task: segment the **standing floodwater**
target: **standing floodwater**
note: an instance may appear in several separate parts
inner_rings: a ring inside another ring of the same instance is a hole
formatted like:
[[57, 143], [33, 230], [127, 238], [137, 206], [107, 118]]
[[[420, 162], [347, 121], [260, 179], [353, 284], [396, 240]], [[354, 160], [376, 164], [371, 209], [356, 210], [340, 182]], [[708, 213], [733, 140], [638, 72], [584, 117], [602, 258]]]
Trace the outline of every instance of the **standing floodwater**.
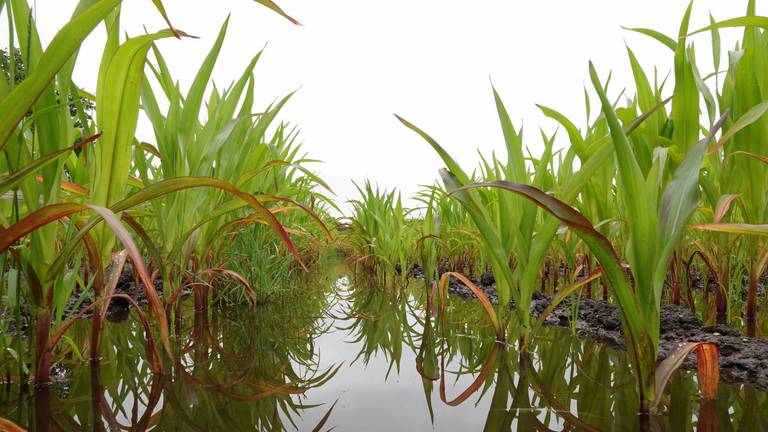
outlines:
[[[513, 430], [639, 430], [636, 395], [625, 355], [591, 341], [581, 340], [560, 329], [547, 328], [532, 341], [526, 356], [521, 356], [515, 345], [499, 345], [478, 304], [453, 298], [449, 303], [450, 312], [444, 328], [429, 312], [422, 283], [414, 280], [408, 289], [394, 290], [374, 286], [340, 270], [295, 291], [301, 294], [256, 308], [210, 308], [207, 315], [189, 310], [179, 324], [179, 336], [173, 340], [177, 360], [164, 376], [153, 376], [144, 360], [143, 328], [134, 313], [124, 322], [106, 324], [102, 362], [96, 367], [75, 357], [62, 361], [57, 383], [46, 392], [32, 393], [13, 384], [2, 389], [0, 417], [6, 417], [31, 430], [168, 430], [181, 431], [312, 430], [328, 415], [320, 430], [351, 431], [434, 430], [438, 431]], [[662, 430], [690, 430], [714, 425], [714, 430], [760, 427], [768, 421], [768, 396], [758, 390], [721, 385], [716, 402], [701, 407], [692, 373], [680, 373], [672, 379], [666, 414], [656, 419]], [[89, 322], [83, 321], [72, 333], [73, 338], [87, 340]], [[517, 341], [516, 335], [509, 334], [508, 341]]]

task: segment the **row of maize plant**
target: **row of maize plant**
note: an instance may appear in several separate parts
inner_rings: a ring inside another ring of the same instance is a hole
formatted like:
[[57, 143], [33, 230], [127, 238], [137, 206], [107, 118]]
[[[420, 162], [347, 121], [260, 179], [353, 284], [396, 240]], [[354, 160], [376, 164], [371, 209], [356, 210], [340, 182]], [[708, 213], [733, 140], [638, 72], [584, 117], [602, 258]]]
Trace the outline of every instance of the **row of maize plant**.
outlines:
[[[755, 15], [755, 0], [748, 1], [747, 15], [718, 22], [710, 17], [710, 22], [698, 29], [688, 26], [693, 3], [687, 7], [677, 35], [669, 36], [648, 28], [628, 29], [653, 38], [668, 48], [672, 62], [672, 78], [645, 69], [629, 47], [627, 53], [635, 88], [613, 93], [591, 62], [588, 69], [592, 92], [585, 90], [587, 123], [583, 128], [554, 109], [539, 105], [543, 114], [557, 123], [559, 132], [567, 135], [568, 146], [557, 147], [555, 134], [542, 133], [543, 151], [536, 156], [523, 143], [523, 130], [514, 126], [499, 94], [492, 90], [506, 147], [506, 159], [494, 155], [482, 159], [479, 169], [469, 172], [432, 137], [402, 117], [397, 119], [424, 139], [437, 152], [445, 167], [440, 172], [442, 184], [426, 188], [417, 198], [423, 204], [416, 242], [411, 248], [411, 260], [423, 264], [427, 285], [440, 279], [443, 296], [449, 275], [459, 277], [479, 295], [502, 340], [511, 317], [506, 306], [514, 299], [513, 313], [525, 336], [544, 321], [533, 322], [529, 311], [533, 293], [543, 286], [554, 288], [563, 277], [555, 302], [592, 286], [606, 286], [604, 296], [619, 307], [643, 413], [656, 411], [671, 373], [692, 350], [698, 352], [703, 396], [711, 397], [717, 373], [717, 350], [713, 344], [686, 343], [658, 365], [661, 300], [694, 306], [691, 288], [702, 269], [720, 319], [742, 311], [734, 309], [743, 287], [747, 295], [742, 318], [753, 324], [758, 310], [758, 289], [768, 261], [768, 250], [764, 238], [768, 233], [768, 119], [768, 18]], [[493, 272], [500, 301], [496, 311], [470, 280], [448, 270], [480, 273], [488, 265]], [[709, 34], [714, 62], [702, 72], [694, 54], [700, 33]], [[721, 28], [742, 28], [744, 37], [727, 54], [727, 63], [721, 64]], [[475, 250], [474, 267], [453, 263], [467, 248]], [[598, 113], [590, 109], [595, 94], [601, 106]], [[460, 247], [454, 246], [458, 233], [466, 233]], [[368, 200], [355, 216], [369, 211]], [[554, 282], [541, 281], [551, 276]]]
[[[2, 359], [15, 358], [17, 379], [31, 375], [37, 385], [47, 384], [57, 355], [57, 345], [77, 317], [92, 312], [92, 333], [88, 348], [91, 359], [99, 359], [102, 324], [110, 301], [118, 296], [136, 302], [116, 289], [127, 258], [149, 301], [153, 322], [136, 308], [145, 324], [149, 364], [158, 374], [163, 368], [162, 350], [172, 357], [169, 320], [184, 288], [192, 287], [198, 308], [205, 308], [211, 289], [239, 283], [239, 298], [260, 301], [247, 279], [236, 271], [246, 269], [232, 257], [245, 255], [252, 266], [274, 255], [277, 248], [294, 262], [282, 261], [282, 270], [303, 269], [325, 249], [330, 232], [324, 221], [332, 204], [325, 195], [326, 184], [305, 166], [312, 161], [301, 152], [296, 129], [276, 119], [290, 95], [261, 110], [254, 106], [255, 68], [260, 52], [246, 65], [239, 79], [223, 89], [209, 83], [228, 28], [226, 21], [190, 87], [183, 92], [154, 42], [176, 37], [180, 46], [188, 35], [172, 26], [161, 0], [152, 1], [169, 29], [130, 37], [121, 31], [121, 0], [79, 0], [71, 18], [45, 47], [35, 26], [35, 12], [26, 0], [1, 0], [0, 11], [7, 19], [9, 46], [0, 85], [0, 234]], [[100, 25], [108, 35], [101, 55], [96, 90], [89, 92], [77, 86], [73, 75], [83, 41]], [[154, 142], [139, 142], [135, 136], [139, 115], [148, 118], [154, 132]], [[258, 243], [237, 243], [231, 237], [256, 232]], [[90, 303], [75, 313], [65, 310], [72, 298]], [[295, 22], [270, 0], [256, 1]], [[27, 322], [31, 352], [22, 343]]]

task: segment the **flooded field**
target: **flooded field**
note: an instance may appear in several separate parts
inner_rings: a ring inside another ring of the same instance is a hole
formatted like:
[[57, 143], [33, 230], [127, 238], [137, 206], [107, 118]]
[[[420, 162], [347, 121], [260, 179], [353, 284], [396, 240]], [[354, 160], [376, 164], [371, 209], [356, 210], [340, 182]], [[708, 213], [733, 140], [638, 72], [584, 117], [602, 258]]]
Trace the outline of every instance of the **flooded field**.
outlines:
[[[176, 327], [177, 363], [164, 375], [152, 375], [144, 359], [144, 330], [134, 311], [126, 321], [106, 323], [102, 361], [98, 365], [73, 359], [57, 370], [57, 382], [45, 392], [5, 384], [0, 395], [0, 414], [33, 431], [127, 430], [220, 431], [262, 430], [413, 431], [524, 430], [655, 430], [758, 431], [768, 427], [768, 395], [748, 387], [734, 387], [721, 383], [715, 402], [700, 402], [694, 373], [679, 371], [668, 388], [664, 414], [643, 421], [635, 414], [638, 402], [625, 353], [576, 337], [562, 329], [547, 327], [529, 342], [528, 355], [520, 356], [517, 343], [499, 344], [477, 302], [451, 298], [449, 318], [444, 328], [429, 312], [423, 285], [416, 280], [405, 290], [387, 290], [356, 279], [342, 267], [302, 289], [298, 297], [254, 308], [211, 307], [207, 313], [197, 313], [190, 307]], [[87, 340], [88, 321], [81, 321], [71, 335]], [[511, 333], [507, 341], [519, 340]]]

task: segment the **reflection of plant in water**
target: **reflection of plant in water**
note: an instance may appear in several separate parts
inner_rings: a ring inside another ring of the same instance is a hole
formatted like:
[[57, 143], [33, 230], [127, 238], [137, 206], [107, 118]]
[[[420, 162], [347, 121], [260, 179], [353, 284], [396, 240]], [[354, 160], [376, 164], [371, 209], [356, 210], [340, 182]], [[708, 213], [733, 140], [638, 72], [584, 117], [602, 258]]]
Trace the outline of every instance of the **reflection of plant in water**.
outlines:
[[[648, 418], [648, 423], [640, 423], [636, 414], [638, 398], [634, 388], [635, 379], [624, 354], [591, 341], [582, 341], [559, 329], [544, 327], [528, 347], [527, 354], [520, 354], [516, 346], [495, 342], [494, 332], [479, 304], [472, 302], [448, 301], [448, 319], [441, 329], [438, 319], [420, 316], [421, 335], [419, 339], [416, 368], [420, 373], [430, 412], [434, 413], [431, 401], [435, 381], [440, 381], [442, 403], [453, 406], [465, 404], [477, 406], [483, 398], [491, 398], [484, 431], [536, 430], [655, 430], [715, 430], [712, 425], [723, 430], [764, 430], [768, 421], [765, 415], [748, 413], [767, 412], [768, 402], [765, 395], [755, 390], [738, 390], [724, 386], [714, 402], [698, 398], [698, 388], [690, 373], [673, 379], [669, 385], [669, 396], [663, 403], [668, 408], [662, 416]], [[516, 340], [519, 335], [510, 333], [507, 340]], [[445, 388], [453, 383], [456, 389]], [[730, 411], [730, 417], [721, 415]]]
[[394, 291], [374, 289], [358, 288], [352, 292], [350, 301], [343, 312], [344, 319], [351, 322], [338, 330], [347, 331], [353, 338], [351, 343], [360, 344], [361, 348], [353, 362], [361, 358], [366, 365], [381, 351], [389, 363], [387, 378], [392, 371], [393, 367], [399, 372], [402, 353], [404, 344], [413, 349], [412, 336], [418, 336], [418, 332], [410, 324], [408, 312], [408, 304], [411, 300], [405, 291]]
[[[148, 365], [141, 360], [143, 353], [143, 326], [134, 320], [105, 328], [101, 363], [90, 368], [73, 367], [72, 386], [62, 399], [36, 396], [37, 411], [51, 414], [36, 417], [31, 407], [18, 410], [13, 417], [28, 425], [36, 425], [35, 430], [45, 430], [44, 426], [66, 430], [145, 430], [149, 428], [182, 428], [186, 430], [244, 430], [249, 429], [282, 430], [295, 424], [294, 417], [312, 406], [304, 404], [299, 396], [309, 389], [322, 385], [335, 375], [337, 368], [321, 369], [313, 340], [327, 330], [317, 318], [326, 306], [325, 296], [305, 289], [303, 299], [296, 299], [290, 309], [281, 304], [266, 305], [256, 310], [212, 308], [210, 314], [186, 314], [180, 325], [189, 327], [178, 334], [192, 334], [190, 338], [176, 341], [176, 364], [169, 375], [152, 375]], [[71, 331], [75, 338], [88, 338], [86, 322]]]

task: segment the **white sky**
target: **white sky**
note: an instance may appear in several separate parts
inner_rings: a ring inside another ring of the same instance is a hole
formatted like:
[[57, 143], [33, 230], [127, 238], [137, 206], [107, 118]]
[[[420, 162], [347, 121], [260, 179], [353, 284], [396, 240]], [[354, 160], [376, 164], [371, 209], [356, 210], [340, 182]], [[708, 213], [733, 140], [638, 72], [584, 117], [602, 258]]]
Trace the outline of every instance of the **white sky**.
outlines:
[[[632, 83], [624, 44], [631, 46], [650, 76], [655, 64], [664, 75], [672, 68], [672, 51], [646, 37], [623, 30], [620, 26], [653, 28], [674, 37], [688, 1], [676, 0], [579, 0], [511, 1], [391, 0], [377, 2], [356, 0], [277, 0], [278, 4], [305, 25], [299, 28], [251, 0], [164, 0], [173, 25], [201, 39], [167, 40], [158, 44], [184, 89], [189, 85], [227, 15], [232, 13], [229, 31], [213, 77], [220, 87], [237, 78], [254, 53], [269, 42], [257, 70], [257, 102], [264, 106], [292, 90], [302, 87], [284, 110], [282, 118], [300, 125], [305, 151], [326, 163], [312, 167], [335, 189], [339, 203], [356, 195], [352, 180], [371, 179], [386, 187], [399, 187], [407, 198], [422, 184], [433, 183], [442, 164], [429, 146], [391, 116], [396, 112], [428, 132], [467, 168], [476, 166], [478, 153], [503, 152], [503, 142], [490, 89], [489, 76], [500, 92], [516, 125], [525, 124], [527, 145], [536, 152], [540, 143], [538, 127], [552, 133], [557, 125], [541, 115], [534, 104], [539, 103], [557, 109], [580, 125], [584, 124], [583, 86], [587, 83], [587, 61], [594, 61], [603, 78], [613, 69], [612, 93]], [[122, 24], [130, 36], [165, 27], [149, 0], [125, 0]], [[74, 0], [37, 0], [37, 22], [45, 44], [66, 21], [78, 3]], [[99, 58], [104, 42], [103, 26], [90, 36], [81, 54], [75, 76], [79, 86], [94, 91]], [[707, 26], [709, 11], [719, 20], [745, 14], [747, 0], [697, 0], [690, 28]], [[698, 62], [703, 76], [713, 70], [708, 34], [696, 36]], [[732, 47], [738, 31], [723, 33], [723, 51]], [[151, 129], [142, 121], [138, 136], [153, 143]], [[7, 24], [3, 15], [0, 44], [7, 46]]]

